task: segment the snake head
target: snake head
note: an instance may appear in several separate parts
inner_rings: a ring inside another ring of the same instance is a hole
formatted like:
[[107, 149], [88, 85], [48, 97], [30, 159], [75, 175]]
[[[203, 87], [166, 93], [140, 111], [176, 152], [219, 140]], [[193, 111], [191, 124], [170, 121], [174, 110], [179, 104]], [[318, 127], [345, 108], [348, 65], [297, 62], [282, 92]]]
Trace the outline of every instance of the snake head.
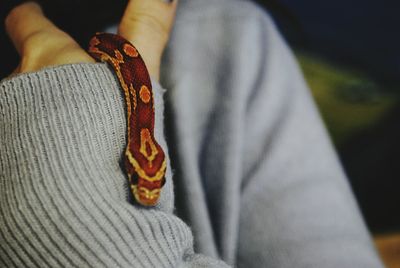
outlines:
[[155, 206], [157, 203], [159, 199], [161, 191], [161, 189], [165, 181], [165, 180], [154, 182], [149, 182], [145, 180], [141, 179], [138, 179], [138, 184], [131, 184], [131, 187], [132, 193], [138, 203], [144, 206]]

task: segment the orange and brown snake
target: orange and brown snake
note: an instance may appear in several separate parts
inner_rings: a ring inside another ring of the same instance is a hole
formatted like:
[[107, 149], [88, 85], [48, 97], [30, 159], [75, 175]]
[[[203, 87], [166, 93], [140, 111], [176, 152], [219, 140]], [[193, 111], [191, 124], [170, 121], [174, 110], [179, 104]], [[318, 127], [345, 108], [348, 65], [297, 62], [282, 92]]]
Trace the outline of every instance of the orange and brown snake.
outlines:
[[137, 50], [132, 44], [120, 36], [107, 33], [96, 33], [96, 35], [91, 39], [88, 52], [96, 61], [106, 62], [111, 65], [116, 75], [123, 90], [125, 99], [127, 114], [127, 143], [124, 155], [123, 160], [131, 191], [137, 202], [145, 206], [152, 206], [156, 205], [160, 196], [161, 190], [165, 182], [166, 162], [164, 151], [154, 138], [154, 101], [150, 77], [144, 62]]

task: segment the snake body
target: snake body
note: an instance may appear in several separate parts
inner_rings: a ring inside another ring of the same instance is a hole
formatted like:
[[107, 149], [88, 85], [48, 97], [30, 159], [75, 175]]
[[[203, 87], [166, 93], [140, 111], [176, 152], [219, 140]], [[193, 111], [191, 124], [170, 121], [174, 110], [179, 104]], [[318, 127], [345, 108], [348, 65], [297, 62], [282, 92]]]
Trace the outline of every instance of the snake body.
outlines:
[[107, 62], [113, 68], [123, 90], [125, 99], [127, 114], [127, 143], [123, 159], [124, 164], [130, 187], [131, 193], [139, 204], [146, 206], [152, 206], [156, 205], [160, 196], [161, 189], [165, 182], [166, 162], [164, 151], [154, 138], [154, 101], [150, 77], [144, 62], [137, 50], [133, 45], [123, 38], [117, 35], [106, 33], [96, 33], [96, 35], [91, 39], [88, 52], [96, 61]]

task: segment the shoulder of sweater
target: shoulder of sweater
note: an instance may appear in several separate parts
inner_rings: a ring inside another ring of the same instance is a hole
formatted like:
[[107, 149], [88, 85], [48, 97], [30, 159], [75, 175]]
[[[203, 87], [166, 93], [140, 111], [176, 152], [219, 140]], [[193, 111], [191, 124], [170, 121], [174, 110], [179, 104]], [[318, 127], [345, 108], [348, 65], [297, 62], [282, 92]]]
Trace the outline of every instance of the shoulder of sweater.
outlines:
[[267, 23], [273, 23], [273, 22], [267, 10], [253, 1], [247, 0], [204, 0], [200, 1], [188, 0], [182, 2], [181, 6], [178, 8], [177, 23], [184, 23], [188, 21], [209, 20], [213, 20], [217, 19], [222, 21], [237, 20], [250, 20], [259, 19], [266, 20]]
[[[162, 70], [163, 74], [162, 84], [168, 88], [174, 87], [178, 80], [182, 80], [183, 73], [186, 81], [222, 81], [229, 81], [229, 77], [237, 80], [239, 75], [241, 81], [254, 81], [262, 68], [271, 57], [278, 58], [283, 53], [287, 53], [286, 45], [267, 11], [257, 4], [248, 0], [204, 0], [200, 1], [190, 0], [180, 1], [174, 30], [165, 54]], [[276, 69], [277, 64], [267, 67]]]

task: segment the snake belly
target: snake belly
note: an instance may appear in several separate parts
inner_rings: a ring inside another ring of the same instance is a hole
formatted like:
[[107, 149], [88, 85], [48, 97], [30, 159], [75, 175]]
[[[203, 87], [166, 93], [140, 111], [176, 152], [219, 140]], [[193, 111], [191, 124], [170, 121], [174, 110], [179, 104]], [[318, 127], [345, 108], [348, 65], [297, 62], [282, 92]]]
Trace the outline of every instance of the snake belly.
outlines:
[[161, 189], [165, 183], [166, 163], [164, 151], [154, 138], [154, 101], [150, 77], [144, 62], [142, 58], [134, 46], [122, 37], [117, 35], [106, 33], [97, 33], [90, 41], [88, 52], [96, 61], [107, 62], [113, 69], [123, 90], [126, 104], [127, 116], [127, 144], [123, 157], [123, 161], [132, 194], [138, 203], [144, 206], [152, 206], [156, 205], [160, 197]]

